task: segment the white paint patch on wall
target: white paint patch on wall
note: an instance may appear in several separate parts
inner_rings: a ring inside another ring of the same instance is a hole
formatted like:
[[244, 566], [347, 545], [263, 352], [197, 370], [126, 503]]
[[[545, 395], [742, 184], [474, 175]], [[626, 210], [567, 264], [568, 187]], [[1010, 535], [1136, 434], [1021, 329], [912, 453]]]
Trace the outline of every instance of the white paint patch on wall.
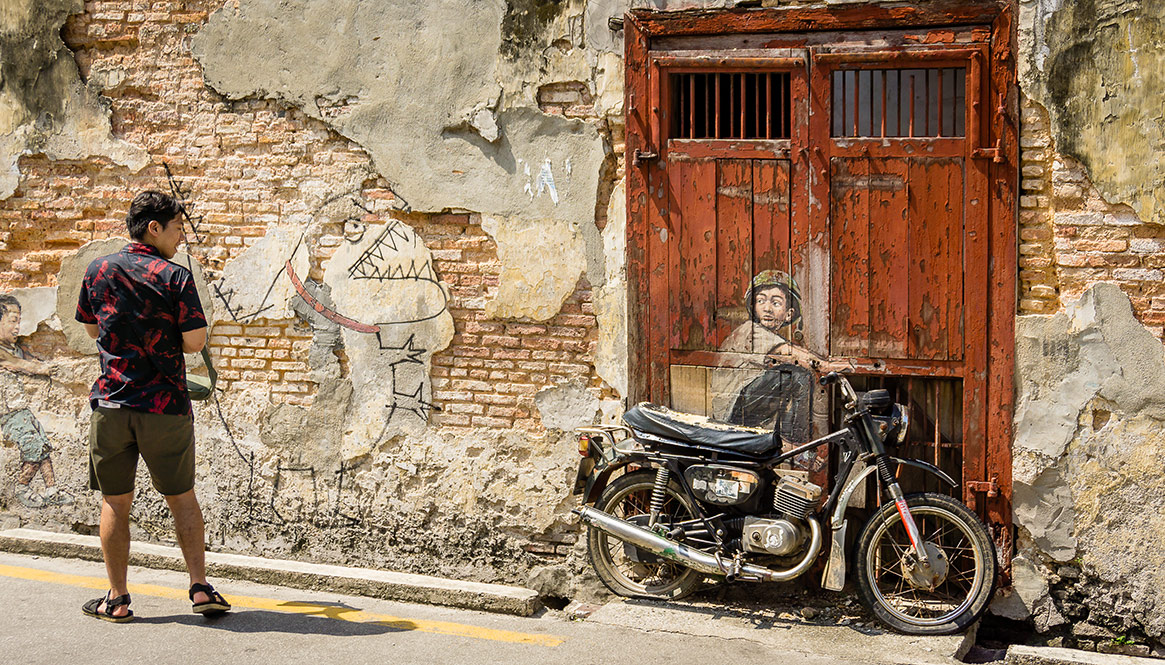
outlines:
[[241, 254], [225, 264], [221, 278], [213, 284], [212, 291], [218, 302], [218, 320], [246, 322], [258, 318], [275, 320], [293, 317], [289, 302], [297, 294], [286, 270], [286, 263], [290, 260], [294, 271], [300, 280], [306, 279], [309, 267], [308, 247], [303, 242], [303, 228], [290, 225], [273, 226], [266, 228], [266, 234]]
[[47, 321], [51, 329], [60, 330], [60, 323], [56, 316], [57, 287], [34, 287], [28, 288], [15, 289], [8, 293], [19, 301], [21, 306], [21, 321], [18, 335], [23, 336], [30, 335], [35, 332], [41, 323]]
[[586, 244], [576, 224], [555, 220], [534, 220], [483, 215], [481, 225], [483, 230], [496, 241], [499, 260], [502, 264], [497, 296], [485, 304], [486, 315], [491, 318], [525, 318], [544, 322], [557, 314], [566, 298], [573, 292], [586, 265]]
[[382, 441], [405, 433], [418, 433], [427, 428], [432, 406], [430, 371], [431, 356], [451, 344], [454, 330], [452, 317], [447, 308], [449, 292], [434, 271], [430, 251], [410, 227], [395, 219], [383, 225], [369, 226], [358, 241], [343, 243], [326, 265], [324, 278], [339, 314], [360, 323], [342, 326], [343, 344], [348, 357], [353, 393], [345, 429], [342, 457], [349, 460], [372, 451]]

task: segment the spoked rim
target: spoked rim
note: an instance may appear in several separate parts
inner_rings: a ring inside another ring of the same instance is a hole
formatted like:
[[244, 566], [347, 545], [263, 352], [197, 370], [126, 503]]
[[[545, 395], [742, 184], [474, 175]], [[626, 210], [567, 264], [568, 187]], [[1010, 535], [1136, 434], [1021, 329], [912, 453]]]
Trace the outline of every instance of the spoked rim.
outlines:
[[985, 573], [987, 567], [981, 551], [974, 546], [974, 534], [961, 516], [939, 506], [912, 506], [910, 511], [918, 527], [921, 538], [946, 553], [948, 567], [946, 577], [933, 591], [915, 586], [903, 574], [902, 559], [913, 549], [900, 515], [896, 513], [880, 525], [872, 539], [872, 555], [866, 557], [866, 571], [872, 591], [879, 604], [902, 621], [919, 626], [941, 625], [947, 623], [967, 610], [975, 600], [986, 582]]
[[[611, 572], [619, 576], [623, 584], [639, 593], [654, 595], [666, 594], [681, 584], [687, 568], [670, 560], [656, 563], [637, 562], [627, 557], [624, 542], [599, 531], [598, 537], [599, 543], [612, 567]], [[611, 515], [619, 519], [628, 520], [637, 516], [650, 514], [651, 485], [629, 486], [615, 497], [609, 506]], [[695, 515], [672, 494], [668, 492], [658, 519], [665, 525], [693, 519]]]

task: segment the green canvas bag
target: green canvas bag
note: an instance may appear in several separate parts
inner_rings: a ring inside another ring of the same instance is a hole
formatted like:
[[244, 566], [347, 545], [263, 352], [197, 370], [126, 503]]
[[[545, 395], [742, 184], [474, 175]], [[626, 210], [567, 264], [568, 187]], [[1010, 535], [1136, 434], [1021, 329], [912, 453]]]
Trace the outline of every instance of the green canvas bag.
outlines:
[[208, 376], [204, 376], [187, 372], [186, 379], [189, 396], [190, 400], [200, 401], [207, 400], [213, 395], [215, 386], [217, 379], [217, 373], [214, 367], [206, 345], [204, 345], [201, 353], [208, 372]]

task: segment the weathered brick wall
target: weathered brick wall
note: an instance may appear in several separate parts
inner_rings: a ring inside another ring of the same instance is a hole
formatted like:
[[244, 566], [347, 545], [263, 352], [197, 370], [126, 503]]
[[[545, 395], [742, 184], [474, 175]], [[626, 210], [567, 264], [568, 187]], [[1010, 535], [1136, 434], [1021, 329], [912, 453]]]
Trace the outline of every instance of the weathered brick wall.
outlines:
[[[219, 402], [196, 406], [200, 452], [200, 494], [206, 493], [208, 540], [212, 548], [435, 573], [523, 583], [537, 564], [561, 561], [576, 543], [577, 526], [560, 504], [572, 477], [559, 469], [576, 458], [542, 423], [533, 399], [540, 390], [565, 384], [582, 385], [597, 398], [613, 394], [594, 373], [597, 333], [591, 286], [583, 276], [555, 316], [539, 323], [488, 319], [485, 304], [497, 295], [502, 269], [495, 240], [484, 231], [478, 214], [421, 214], [398, 211], [393, 193], [362, 148], [289, 104], [255, 99], [229, 101], [206, 86], [190, 40], [224, 0], [146, 1], [86, 1], [84, 12], [70, 18], [61, 35], [75, 55], [82, 77], [110, 101], [114, 135], [148, 150], [150, 165], [136, 173], [102, 158], [68, 161], [32, 154], [20, 160], [21, 181], [15, 195], [0, 201], [0, 293], [24, 287], [58, 285], [61, 262], [89, 241], [125, 236], [124, 216], [136, 191], [177, 189], [189, 208], [188, 249], [213, 285], [227, 266], [279, 224], [305, 227], [310, 270], [300, 278], [322, 282], [325, 264], [355, 226], [398, 220], [413, 230], [432, 256], [434, 271], [447, 289], [455, 339], [431, 358], [431, 410], [425, 434], [396, 449], [401, 438], [390, 437], [383, 450], [338, 462], [339, 450], [286, 449], [268, 445], [268, 416], [278, 406], [301, 408], [305, 429], [322, 399], [308, 356], [313, 343], [313, 327], [298, 318], [231, 317], [228, 296], [213, 296], [218, 318], [210, 342], [221, 389]], [[72, 361], [67, 383], [54, 376], [52, 390], [72, 390], [67, 411], [78, 419], [69, 437], [50, 430], [59, 483], [78, 498], [75, 507], [31, 510], [14, 499], [9, 481], [0, 497], [0, 506], [23, 525], [90, 532], [97, 518], [93, 496], [84, 490], [85, 395], [97, 365], [68, 348], [64, 334], [43, 325], [20, 343], [40, 357]], [[620, 144], [608, 160], [596, 213], [605, 218], [622, 144], [621, 131], [595, 118], [588, 92], [570, 84], [546, 89], [546, 111], [595, 121]], [[143, 491], [135, 511], [135, 533], [163, 540], [172, 537], [167, 516], [157, 498]], [[335, 350], [343, 377], [351, 373], [350, 361], [343, 348]], [[465, 441], [481, 443], [475, 459], [465, 458]], [[12, 446], [3, 445], [4, 460], [14, 460]], [[332, 102], [327, 112], [343, 112], [343, 102]], [[337, 212], [335, 202], [355, 201]]]
[[[30, 155], [20, 162], [24, 178], [16, 194], [0, 204], [0, 289], [55, 285], [61, 259], [88, 241], [125, 234], [123, 216], [134, 193], [147, 188], [169, 190], [164, 163], [188, 199], [195, 225], [188, 247], [214, 280], [225, 264], [264, 235], [267, 224], [308, 212], [330, 183], [345, 180], [354, 169], [369, 172], [358, 193], [362, 199], [379, 204], [358, 221], [377, 222], [392, 216], [392, 192], [372, 172], [369, 156], [356, 145], [293, 108], [270, 101], [227, 101], [205, 86], [200, 67], [190, 54], [189, 39], [221, 1], [154, 2], [122, 0], [85, 3], [85, 12], [70, 18], [63, 36], [75, 55], [83, 77], [99, 85], [112, 104], [114, 133], [149, 150], [153, 164], [137, 174], [101, 161], [61, 162]], [[591, 376], [596, 324], [585, 279], [553, 320], [536, 324], [487, 321], [483, 314], [484, 303], [495, 294], [499, 272], [494, 244], [473, 217], [462, 215], [409, 215], [404, 218], [434, 252], [434, 266], [451, 291], [451, 308], [457, 332], [452, 347], [434, 357], [434, 425], [538, 429], [530, 399], [541, 388], [563, 380]], [[270, 383], [273, 400], [309, 405], [315, 390], [304, 357], [311, 341], [311, 329], [295, 319], [269, 321], [261, 318], [214, 327], [211, 346], [224, 390], [231, 390], [239, 382]], [[584, 84], [548, 86], [544, 98], [548, 112], [583, 117], [595, 115]], [[343, 220], [336, 220], [311, 244], [313, 278], [340, 239]]]
[[1109, 203], [1095, 190], [1085, 170], [1076, 160], [1057, 151], [1051, 134], [1046, 111], [1025, 98], [1021, 144], [1021, 190], [1019, 225], [1020, 314], [1058, 312], [1065, 302], [1078, 299], [1089, 286], [1103, 282], [1115, 282], [1129, 296], [1138, 319], [1160, 339], [1165, 337], [1165, 226], [1142, 221], [1127, 205]]

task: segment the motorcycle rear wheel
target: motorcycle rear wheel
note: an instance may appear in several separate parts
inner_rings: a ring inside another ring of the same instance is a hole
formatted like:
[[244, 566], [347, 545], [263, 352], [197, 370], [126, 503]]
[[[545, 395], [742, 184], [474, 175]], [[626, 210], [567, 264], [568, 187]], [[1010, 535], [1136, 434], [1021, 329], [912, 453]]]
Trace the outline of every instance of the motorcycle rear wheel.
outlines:
[[906, 501], [929, 555], [935, 555], [944, 574], [932, 590], [912, 580], [913, 547], [895, 503], [886, 503], [869, 519], [858, 539], [856, 570], [859, 591], [865, 604], [883, 623], [903, 633], [923, 635], [951, 634], [966, 630], [984, 613], [993, 595], [997, 569], [995, 548], [989, 533], [977, 516], [961, 503], [949, 496], [932, 493], [908, 495]]
[[[613, 592], [621, 596], [679, 599], [698, 589], [704, 575], [675, 562], [663, 560], [653, 563], [634, 561], [627, 553], [628, 545], [596, 528], [590, 526], [587, 537], [588, 557], [599, 579]], [[655, 477], [654, 472], [640, 471], [621, 476], [607, 487], [596, 502], [595, 507], [618, 518], [626, 520], [635, 516], [648, 514]], [[697, 512], [676, 481], [670, 480], [666, 489], [666, 499], [658, 520], [665, 525], [696, 518]]]

